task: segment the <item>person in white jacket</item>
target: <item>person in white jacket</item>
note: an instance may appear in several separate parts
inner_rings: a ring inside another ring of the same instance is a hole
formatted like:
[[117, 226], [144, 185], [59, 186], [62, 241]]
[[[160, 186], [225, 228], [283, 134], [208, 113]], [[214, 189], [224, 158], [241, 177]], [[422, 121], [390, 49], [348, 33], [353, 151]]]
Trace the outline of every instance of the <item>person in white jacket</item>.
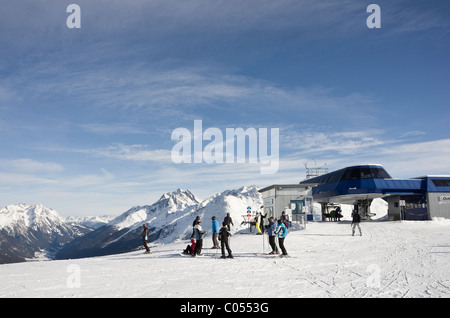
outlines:
[[198, 220], [196, 223], [195, 227], [194, 225], [194, 239], [196, 240], [196, 244], [193, 255], [191, 256], [195, 257], [197, 255], [202, 255], [201, 252], [203, 240], [203, 238], [206, 233], [206, 231], [203, 231], [202, 227], [201, 226], [201, 220]]

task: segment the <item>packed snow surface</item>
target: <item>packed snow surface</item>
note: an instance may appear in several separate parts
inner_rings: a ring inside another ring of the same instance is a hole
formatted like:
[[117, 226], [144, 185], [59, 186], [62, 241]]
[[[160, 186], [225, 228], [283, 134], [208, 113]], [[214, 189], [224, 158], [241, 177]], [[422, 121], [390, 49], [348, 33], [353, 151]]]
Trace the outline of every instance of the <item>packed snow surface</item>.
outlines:
[[230, 241], [235, 259], [220, 259], [220, 250], [213, 250], [210, 235], [204, 241], [203, 257], [180, 256], [180, 252], [189, 244], [185, 241], [153, 246], [151, 254], [146, 255], [139, 251], [109, 256], [73, 260], [32, 262], [0, 265], [0, 297], [186, 297], [190, 298], [213, 297], [231, 297], [236, 298], [257, 297], [450, 297], [450, 225], [446, 219], [424, 222], [413, 221], [393, 222], [362, 222], [361, 226], [363, 235], [351, 236], [350, 221], [308, 223], [305, 229], [291, 231], [286, 238], [285, 245], [291, 258], [260, 255], [269, 252], [267, 236], [248, 234], [235, 234]]

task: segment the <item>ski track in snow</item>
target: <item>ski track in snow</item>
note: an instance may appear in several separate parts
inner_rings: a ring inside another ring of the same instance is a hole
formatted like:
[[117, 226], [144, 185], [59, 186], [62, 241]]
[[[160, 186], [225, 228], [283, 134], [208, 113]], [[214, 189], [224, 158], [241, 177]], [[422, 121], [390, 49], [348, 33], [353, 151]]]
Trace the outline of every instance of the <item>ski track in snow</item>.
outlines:
[[[180, 256], [180, 252], [186, 247], [188, 241], [154, 246], [150, 255], [144, 255], [142, 251], [101, 257], [71, 260], [34, 262], [0, 265], [0, 297], [183, 297], [197, 298], [206, 297], [236, 298], [285, 297], [446, 297], [450, 297], [450, 223], [428, 222], [361, 222], [363, 236], [351, 237], [350, 222], [332, 222], [308, 223], [306, 229], [290, 232], [285, 242], [290, 258], [268, 257], [256, 254], [270, 252], [266, 235], [263, 245], [263, 236], [235, 234], [231, 239], [231, 246], [235, 259], [219, 259], [221, 251], [209, 249], [212, 245], [210, 235], [204, 239], [203, 257]], [[79, 284], [73, 285], [73, 278], [78, 279]], [[75, 265], [76, 272], [70, 269]]]

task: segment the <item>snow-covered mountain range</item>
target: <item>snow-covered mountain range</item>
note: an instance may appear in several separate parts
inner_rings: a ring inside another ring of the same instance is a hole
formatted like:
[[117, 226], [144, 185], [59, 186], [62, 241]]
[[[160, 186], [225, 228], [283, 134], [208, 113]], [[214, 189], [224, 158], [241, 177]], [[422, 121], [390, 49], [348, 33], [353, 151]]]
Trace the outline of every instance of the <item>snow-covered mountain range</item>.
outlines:
[[143, 224], [148, 224], [150, 232], [149, 241], [156, 243], [169, 243], [188, 238], [192, 232], [192, 223], [197, 215], [203, 220], [202, 225], [205, 230], [210, 232], [212, 226], [211, 217], [216, 216], [220, 223], [229, 212], [234, 221], [235, 230], [244, 229], [246, 225], [240, 226], [248, 206], [254, 211], [258, 210], [262, 204], [262, 197], [255, 185], [234, 190], [228, 190], [210, 197], [202, 201], [188, 190], [178, 190], [163, 194], [159, 200], [152, 205], [134, 207], [120, 215], [107, 224], [65, 245], [56, 255], [57, 259], [77, 258], [107, 255], [128, 252], [140, 248], [142, 244], [141, 233]]
[[16, 205], [10, 205], [4, 208], [0, 209], [0, 263], [18, 262], [35, 257], [35, 253], [44, 250], [50, 251], [57, 248], [66, 243], [91, 231], [91, 229], [79, 224], [68, 222], [59, 215], [57, 211], [47, 208], [40, 204], [30, 205], [24, 203]]
[[249, 205], [253, 211], [258, 211], [263, 202], [257, 186], [249, 186], [216, 194], [204, 200], [200, 199], [190, 191], [181, 189], [163, 194], [160, 199], [151, 205], [133, 207], [119, 216], [87, 217], [80, 218], [70, 217], [65, 219], [59, 215], [57, 211], [47, 208], [40, 204], [30, 205], [26, 204], [10, 205], [0, 210], [0, 263], [19, 262], [35, 258], [41, 251], [52, 252], [51, 258], [61, 259], [87, 257], [120, 253], [135, 250], [142, 246], [141, 234], [143, 224], [148, 224], [150, 231], [150, 242], [159, 243], [170, 243], [188, 238], [192, 232], [192, 222], [198, 215], [203, 221], [203, 228], [210, 233], [212, 225], [211, 218], [215, 215], [220, 224], [228, 212], [233, 219], [235, 232], [248, 226], [240, 226]]

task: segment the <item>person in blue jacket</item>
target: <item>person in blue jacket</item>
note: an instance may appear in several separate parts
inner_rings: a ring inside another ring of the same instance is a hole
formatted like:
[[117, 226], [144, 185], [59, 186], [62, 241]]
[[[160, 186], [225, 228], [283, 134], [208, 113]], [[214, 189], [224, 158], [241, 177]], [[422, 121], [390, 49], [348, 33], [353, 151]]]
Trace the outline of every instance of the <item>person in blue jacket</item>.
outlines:
[[269, 238], [269, 245], [271, 246], [272, 250], [269, 254], [279, 254], [279, 252], [275, 242], [276, 235], [275, 233], [276, 229], [276, 225], [273, 217], [269, 217], [268, 222], [269, 220], [269, 225], [267, 226], [267, 230]]
[[287, 235], [288, 231], [285, 225], [282, 221], [281, 219], [279, 220], [278, 221], [278, 225], [276, 229], [275, 233], [278, 237], [278, 240], [280, 248], [282, 251], [282, 256], [288, 256], [287, 252], [284, 246], [284, 241]]
[[218, 238], [219, 230], [219, 224], [214, 215], [212, 218], [212, 233], [213, 249], [217, 249], [221, 248], [219, 245]]

